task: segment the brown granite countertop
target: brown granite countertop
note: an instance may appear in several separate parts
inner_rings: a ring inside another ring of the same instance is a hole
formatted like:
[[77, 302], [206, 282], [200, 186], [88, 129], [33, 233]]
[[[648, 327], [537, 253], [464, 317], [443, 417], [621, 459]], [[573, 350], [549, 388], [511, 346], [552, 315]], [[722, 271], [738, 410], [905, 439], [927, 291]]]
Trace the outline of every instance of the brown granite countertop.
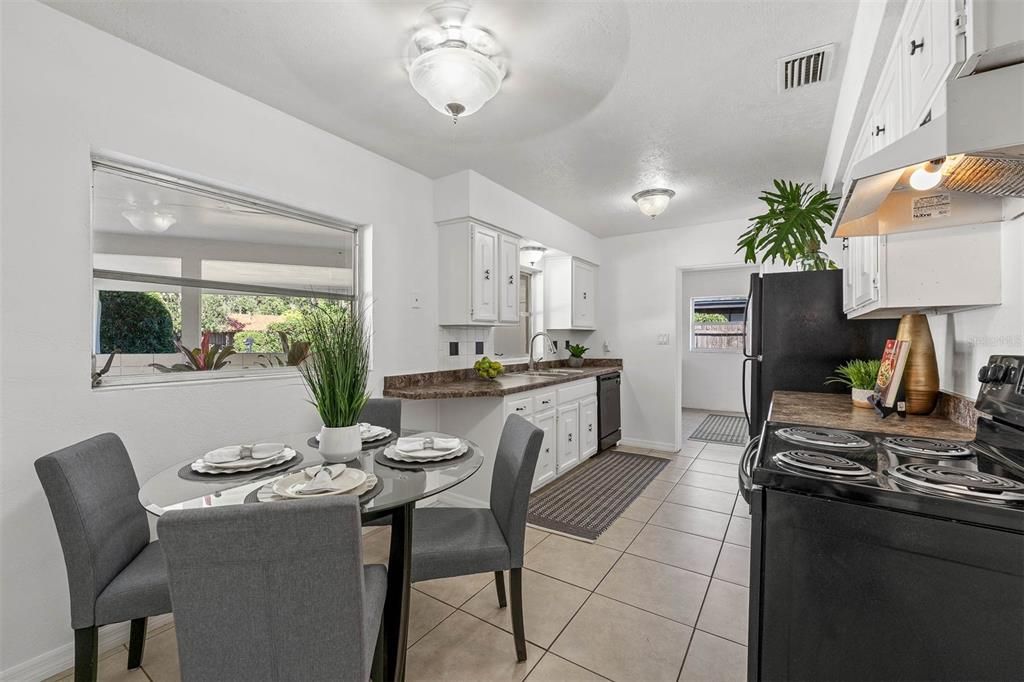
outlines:
[[[385, 377], [383, 396], [414, 400], [446, 399], [474, 397], [498, 397], [581, 380], [605, 374], [622, 371], [622, 361], [617, 359], [586, 360], [581, 372], [565, 376], [526, 376], [513, 374], [527, 369], [525, 364], [506, 365], [505, 374], [492, 381], [479, 378], [473, 369], [433, 372]], [[537, 364], [538, 369], [562, 368], [567, 366], [564, 361], [548, 361]]]
[[895, 435], [918, 436], [960, 441], [974, 440], [975, 432], [942, 416], [934, 415], [909, 415], [904, 419], [894, 414], [882, 420], [874, 410], [854, 407], [849, 395], [806, 392], [774, 391], [770, 415], [770, 421], [792, 423], [846, 430], [875, 432]]

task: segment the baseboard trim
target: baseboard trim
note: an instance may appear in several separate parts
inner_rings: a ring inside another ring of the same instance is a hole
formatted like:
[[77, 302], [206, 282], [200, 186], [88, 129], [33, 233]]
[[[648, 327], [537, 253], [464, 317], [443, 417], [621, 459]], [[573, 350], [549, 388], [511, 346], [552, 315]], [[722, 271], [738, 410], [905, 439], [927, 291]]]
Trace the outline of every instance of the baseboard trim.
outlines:
[[674, 443], [653, 441], [631, 438], [623, 438], [619, 444], [632, 447], [652, 449], [672, 453], [678, 452], [679, 448]]
[[[15, 682], [27, 682], [47, 679], [59, 673], [72, 669], [74, 665], [74, 643], [72, 634], [72, 640], [65, 644], [0, 672], [0, 680]], [[101, 657], [111, 650], [127, 643], [129, 634], [129, 622], [105, 626], [100, 629], [98, 646]], [[149, 618], [147, 630], [154, 630], [173, 621], [170, 613]]]

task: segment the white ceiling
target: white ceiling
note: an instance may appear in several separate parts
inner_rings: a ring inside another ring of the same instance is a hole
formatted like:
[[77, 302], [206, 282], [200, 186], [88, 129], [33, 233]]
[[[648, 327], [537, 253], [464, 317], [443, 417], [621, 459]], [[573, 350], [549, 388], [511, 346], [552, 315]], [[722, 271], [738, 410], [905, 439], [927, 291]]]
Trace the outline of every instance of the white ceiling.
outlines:
[[[733, 218], [749, 209], [773, 177], [815, 181], [819, 177], [857, 6], [857, 0], [678, 0], [674, 2], [575, 2], [567, 0], [478, 0], [469, 18], [493, 31], [507, 48], [511, 69], [500, 93], [480, 111], [454, 126], [411, 90], [401, 58], [406, 38], [429, 0], [418, 2], [233, 2], [228, 0], [139, 2], [49, 0], [47, 4], [319, 127], [435, 178], [469, 167], [601, 237]], [[839, 43], [830, 82], [783, 94], [776, 89], [776, 59], [830, 42]], [[654, 222], [642, 215], [629, 198], [635, 191], [663, 185], [678, 191], [668, 211]]]

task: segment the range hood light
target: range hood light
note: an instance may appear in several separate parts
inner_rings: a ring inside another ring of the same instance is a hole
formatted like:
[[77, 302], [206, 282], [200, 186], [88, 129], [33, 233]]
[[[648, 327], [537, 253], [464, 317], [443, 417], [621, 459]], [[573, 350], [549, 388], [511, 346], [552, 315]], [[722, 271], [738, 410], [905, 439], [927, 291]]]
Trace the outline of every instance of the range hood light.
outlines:
[[910, 184], [913, 189], [920, 191], [930, 190], [938, 185], [942, 178], [942, 166], [946, 158], [939, 158], [927, 162], [920, 167], [913, 171], [909, 179]]

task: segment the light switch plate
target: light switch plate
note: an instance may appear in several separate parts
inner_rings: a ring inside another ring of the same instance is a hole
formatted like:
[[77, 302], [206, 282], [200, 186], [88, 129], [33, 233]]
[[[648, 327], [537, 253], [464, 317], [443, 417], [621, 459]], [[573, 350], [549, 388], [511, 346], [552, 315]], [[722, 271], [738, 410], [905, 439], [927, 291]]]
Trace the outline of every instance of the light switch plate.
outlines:
[[661, 333], [657, 335], [657, 345], [669, 345], [669, 338], [670, 338], [668, 333]]

